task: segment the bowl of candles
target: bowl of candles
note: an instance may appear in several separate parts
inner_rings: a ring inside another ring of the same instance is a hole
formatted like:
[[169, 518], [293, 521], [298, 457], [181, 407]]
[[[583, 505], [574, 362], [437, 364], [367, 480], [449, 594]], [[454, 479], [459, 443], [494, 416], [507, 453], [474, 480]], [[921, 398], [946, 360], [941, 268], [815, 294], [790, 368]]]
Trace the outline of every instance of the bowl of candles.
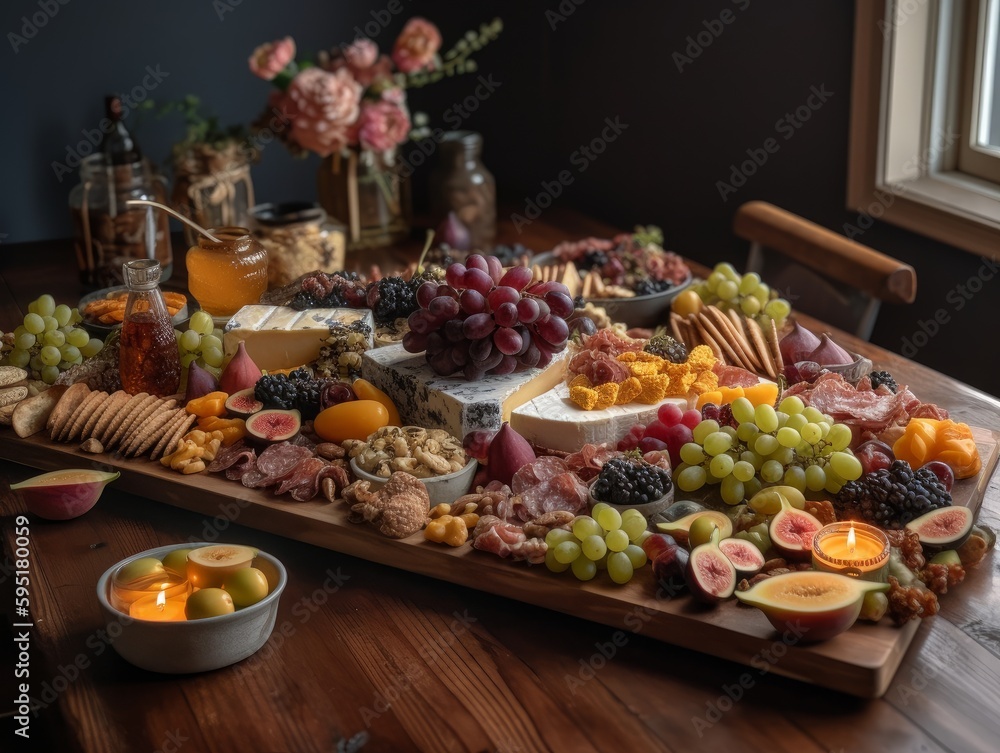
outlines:
[[279, 561], [270, 555], [242, 545], [187, 543], [154, 548], [125, 559], [107, 570], [98, 581], [97, 593], [116, 652], [133, 665], [155, 672], [174, 674], [201, 672], [228, 666], [249, 657], [265, 644], [275, 625], [279, 600], [287, 581], [287, 573]]

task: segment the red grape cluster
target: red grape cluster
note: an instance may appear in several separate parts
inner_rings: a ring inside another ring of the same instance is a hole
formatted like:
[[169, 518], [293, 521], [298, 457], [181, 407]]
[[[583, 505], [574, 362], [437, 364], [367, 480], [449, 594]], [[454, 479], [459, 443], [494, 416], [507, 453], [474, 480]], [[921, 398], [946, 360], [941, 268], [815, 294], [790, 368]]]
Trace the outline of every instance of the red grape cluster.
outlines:
[[426, 352], [426, 360], [436, 374], [447, 376], [461, 371], [468, 380], [475, 381], [487, 374], [508, 374], [520, 368], [545, 367], [554, 355], [566, 347], [569, 330], [565, 320], [575, 308], [567, 287], [559, 282], [532, 282], [532, 271], [526, 266], [513, 266], [505, 272], [497, 257], [473, 254], [463, 263], [453, 263], [447, 269], [444, 283], [426, 282], [417, 289], [416, 298], [420, 308], [408, 317], [410, 331], [403, 337], [403, 346], [410, 353]]
[[658, 409], [657, 418], [647, 426], [640, 424], [635, 425], [617, 444], [616, 449], [623, 451], [638, 449], [643, 452], [667, 450], [670, 454], [671, 466], [676, 468], [680, 463], [680, 449], [685, 443], [693, 441], [692, 429], [703, 419], [701, 413], [693, 409], [684, 411], [675, 403], [665, 402]]

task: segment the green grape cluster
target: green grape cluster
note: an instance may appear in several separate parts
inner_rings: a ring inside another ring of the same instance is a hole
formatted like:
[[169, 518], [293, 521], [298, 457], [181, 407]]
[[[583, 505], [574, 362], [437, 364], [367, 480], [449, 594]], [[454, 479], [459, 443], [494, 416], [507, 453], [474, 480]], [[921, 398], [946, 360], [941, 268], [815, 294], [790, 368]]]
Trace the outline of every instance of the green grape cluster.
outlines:
[[851, 429], [812, 407], [806, 407], [798, 396], [790, 396], [781, 401], [776, 411], [771, 405], [754, 406], [747, 398], [739, 398], [731, 404], [732, 415], [739, 426], [720, 426], [715, 420], [702, 420], [693, 431], [693, 441], [682, 446], [679, 453], [682, 462], [675, 470], [675, 482], [681, 491], [692, 492], [708, 484], [719, 484], [724, 503], [735, 505], [754, 495], [765, 484], [781, 483], [805, 491], [837, 493], [846, 482], [860, 478], [863, 471], [861, 463], [848, 448], [852, 438]]
[[731, 264], [722, 262], [716, 265], [706, 280], [697, 284], [695, 289], [705, 305], [713, 305], [723, 310], [735, 309], [744, 315], [755, 319], [765, 330], [769, 329], [772, 319], [779, 330], [791, 312], [791, 304], [768, 287], [756, 273], [739, 274]]
[[97, 354], [104, 347], [101, 339], [93, 338], [85, 329], [75, 326], [83, 320], [78, 310], [62, 303], [57, 305], [52, 295], [44, 294], [28, 304], [28, 313], [24, 315], [22, 323], [13, 332], [13, 348], [4, 355], [3, 363], [26, 369], [32, 379], [39, 379], [48, 384], [53, 384], [61, 372]]
[[223, 331], [216, 328], [212, 316], [200, 310], [192, 314], [186, 331], [175, 330], [182, 369], [186, 370], [193, 361], [218, 377], [220, 374], [223, 361]]
[[545, 565], [552, 572], [563, 572], [570, 568], [576, 578], [582, 581], [588, 581], [594, 578], [599, 570], [606, 570], [615, 583], [624, 584], [630, 581], [635, 571], [646, 564], [647, 556], [641, 546], [642, 541], [650, 534], [645, 517], [635, 509], [628, 509], [621, 513], [615, 508], [605, 503], [597, 503], [589, 515], [576, 516], [569, 531], [558, 527], [548, 532], [545, 539], [547, 546]]

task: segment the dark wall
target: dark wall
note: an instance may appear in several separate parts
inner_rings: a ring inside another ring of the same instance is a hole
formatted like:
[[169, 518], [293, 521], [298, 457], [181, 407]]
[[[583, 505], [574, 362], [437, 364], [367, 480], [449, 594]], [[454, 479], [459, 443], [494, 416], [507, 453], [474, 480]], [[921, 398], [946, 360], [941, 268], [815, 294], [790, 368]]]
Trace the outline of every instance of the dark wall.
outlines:
[[[466, 29], [499, 15], [506, 24], [500, 40], [477, 55], [481, 76], [450, 79], [410, 95], [411, 108], [427, 112], [433, 125], [477, 129], [485, 135], [485, 161], [497, 177], [502, 197], [527, 218], [531, 202], [576, 208], [622, 227], [646, 222], [663, 226], [670, 247], [707, 264], [724, 259], [743, 264], [746, 247], [729, 232], [734, 209], [745, 201], [764, 198], [836, 231], [858, 216], [844, 208], [854, 5], [847, 0], [714, 0], [697, 3], [583, 0], [457, 3], [441, 0], [373, 0], [367, 2], [183, 0], [163, 4], [70, 0], [15, 54], [9, 37], [0, 47], [0, 86], [9, 110], [0, 125], [4, 183], [0, 230], [9, 242], [69, 235], [66, 198], [76, 173], [58, 178], [53, 168], [100, 120], [103, 93], [140, 87], [149, 67], [168, 73], [148, 95], [160, 101], [198, 93], [225, 122], [247, 122], [261, 110], [270, 86], [248, 73], [245, 59], [258, 43], [291, 33], [304, 51], [350, 41], [357, 25], [381, 28], [375, 40], [388, 48], [409, 15], [424, 15], [440, 25], [446, 45]], [[981, 350], [983, 335], [1000, 317], [1000, 283], [991, 278], [967, 301], [962, 285], [993, 273], [981, 258], [876, 221], [858, 240], [913, 264], [920, 280], [918, 299], [911, 307], [884, 307], [872, 340], [997, 395], [1000, 385]], [[253, 173], [260, 201], [314, 197], [315, 159], [295, 161], [279, 146], [271, 146]], [[133, 123], [146, 152], [161, 161], [182, 130], [178, 120]], [[744, 184], [722, 197], [719, 184], [771, 137], [778, 147]], [[9, 0], [1, 14], [3, 31], [21, 34], [23, 16], [39, 12], [38, 0]], [[942, 309], [948, 321], [918, 349], [906, 344]], [[796, 125], [785, 116], [811, 101], [809, 119]], [[418, 191], [428, 168], [414, 174]], [[598, 139], [593, 152], [580, 149]]]

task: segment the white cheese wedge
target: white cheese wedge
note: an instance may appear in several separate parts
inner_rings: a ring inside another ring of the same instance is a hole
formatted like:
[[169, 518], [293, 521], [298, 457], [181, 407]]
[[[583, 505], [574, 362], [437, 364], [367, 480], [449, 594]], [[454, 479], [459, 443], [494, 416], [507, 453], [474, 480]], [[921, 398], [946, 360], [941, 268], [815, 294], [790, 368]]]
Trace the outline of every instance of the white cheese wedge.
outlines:
[[509, 421], [514, 409], [549, 390], [563, 379], [565, 373], [564, 354], [559, 354], [548, 367], [505, 375], [489, 375], [474, 383], [458, 377], [440, 377], [428, 366], [423, 353], [409, 354], [400, 344], [369, 350], [362, 357], [362, 376], [391, 397], [405, 424], [444, 429], [458, 437], [477, 429], [499, 429], [503, 421]]
[[[338, 326], [364, 321], [373, 332], [374, 324], [371, 310], [342, 308], [296, 310], [286, 306], [248, 305], [239, 310], [225, 326], [223, 342], [225, 358], [229, 358], [235, 353], [240, 342], [244, 342], [248, 354], [259, 368], [270, 371], [297, 367], [316, 359], [324, 342]], [[371, 336], [368, 347], [372, 347]]]
[[[561, 383], [553, 389], [523, 404], [511, 413], [510, 426], [531, 443], [542, 448], [572, 452], [578, 451], [584, 444], [616, 443], [636, 424], [647, 425], [657, 419], [657, 411], [662, 402], [654, 405], [632, 403], [600, 410], [583, 410], [569, 399], [569, 388], [565, 383]], [[674, 402], [683, 409], [687, 408], [687, 398], [666, 398], [663, 402]]]

